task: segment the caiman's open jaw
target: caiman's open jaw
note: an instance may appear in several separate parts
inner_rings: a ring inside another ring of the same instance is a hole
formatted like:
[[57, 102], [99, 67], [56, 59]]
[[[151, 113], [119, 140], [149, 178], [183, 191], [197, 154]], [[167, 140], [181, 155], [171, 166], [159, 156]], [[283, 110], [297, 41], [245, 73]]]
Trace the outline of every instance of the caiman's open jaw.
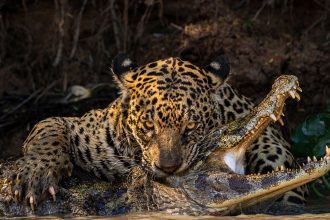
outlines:
[[[228, 170], [228, 167], [233, 173], [244, 174], [245, 161], [244, 160], [246, 151], [249, 147], [260, 135], [270, 123], [278, 121], [283, 125], [283, 121], [281, 118], [286, 99], [290, 97], [300, 100], [299, 92], [302, 91], [299, 85], [297, 77], [292, 75], [283, 75], [275, 80], [271, 90], [263, 101], [257, 106], [247, 115], [223, 126], [217, 129], [208, 135], [199, 142], [198, 145], [202, 145], [208, 151], [204, 154], [207, 155], [211, 154], [206, 161], [206, 167], [217, 167], [221, 170]], [[204, 164], [205, 160], [200, 160], [199, 163]]]
[[223, 173], [214, 171], [191, 174], [186, 176], [178, 182], [176, 183], [182, 190], [189, 200], [192, 200], [210, 212], [220, 212], [224, 214], [235, 209], [239, 204], [239, 208], [247, 207], [276, 196], [312, 181], [324, 175], [330, 171], [330, 150], [326, 146], [326, 155], [318, 161], [315, 159], [310, 161], [305, 165], [300, 168], [291, 170], [290, 169], [278, 168], [278, 170], [271, 173], [259, 175], [243, 175]]

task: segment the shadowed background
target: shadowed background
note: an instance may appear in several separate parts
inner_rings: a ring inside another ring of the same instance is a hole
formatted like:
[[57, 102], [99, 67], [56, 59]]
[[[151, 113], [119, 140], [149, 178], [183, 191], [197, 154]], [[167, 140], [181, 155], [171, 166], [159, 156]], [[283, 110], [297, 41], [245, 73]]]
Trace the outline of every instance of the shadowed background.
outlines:
[[[329, 17], [330, 3], [325, 0], [296, 1], [292, 0], [283, 1], [269, 0], [258, 1], [246, 0], [184, 0], [180, 1], [146, 0], [142, 1], [124, 0], [83, 0], [79, 1], [57, 0], [2, 0], [0, 5], [0, 160], [21, 155], [20, 146], [35, 123], [49, 116], [78, 116], [93, 108], [104, 108], [116, 97], [117, 91], [114, 87], [109, 70], [112, 58], [120, 51], [126, 51], [139, 65], [170, 56], [179, 56], [198, 65], [205, 65], [218, 55], [225, 55], [231, 63], [232, 76], [229, 81], [240, 92], [258, 102], [264, 97], [276, 77], [284, 73], [298, 75], [303, 90], [301, 103], [288, 102], [286, 110], [286, 126], [282, 128], [287, 139], [295, 126], [309, 114], [321, 111], [329, 100], [330, 66], [330, 26]], [[83, 86], [78, 94], [74, 84]], [[77, 99], [72, 93], [78, 95]]]

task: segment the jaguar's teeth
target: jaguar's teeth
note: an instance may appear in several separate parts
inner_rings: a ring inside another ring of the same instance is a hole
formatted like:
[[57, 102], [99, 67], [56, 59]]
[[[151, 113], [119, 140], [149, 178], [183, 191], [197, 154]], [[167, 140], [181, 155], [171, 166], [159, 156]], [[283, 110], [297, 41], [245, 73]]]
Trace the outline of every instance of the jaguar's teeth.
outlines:
[[284, 116], [286, 115], [282, 112], [281, 115]]
[[271, 120], [272, 119], [275, 123], [277, 119], [275, 115], [275, 114], [272, 113], [270, 116]]
[[317, 159], [314, 155], [313, 158], [313, 162], [317, 162]]
[[294, 100], [295, 96], [295, 95], [293, 91], [289, 91], [289, 94]]
[[310, 163], [311, 162], [311, 158], [308, 156], [307, 158], [307, 162]]
[[296, 89], [297, 91], [302, 92], [302, 90], [300, 86], [298, 85]]

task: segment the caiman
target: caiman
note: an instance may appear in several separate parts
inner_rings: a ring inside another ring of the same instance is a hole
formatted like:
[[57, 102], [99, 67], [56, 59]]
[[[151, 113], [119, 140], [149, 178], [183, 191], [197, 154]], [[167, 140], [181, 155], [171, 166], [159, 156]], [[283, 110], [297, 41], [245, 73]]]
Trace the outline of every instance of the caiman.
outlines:
[[130, 198], [137, 210], [165, 211], [168, 213], [196, 215], [226, 215], [256, 204], [271, 198], [275, 198], [283, 193], [321, 177], [330, 170], [330, 149], [326, 146], [326, 155], [318, 160], [307, 157], [307, 163], [292, 169], [287, 169], [282, 166], [273, 171], [266, 174], [256, 174], [244, 175], [244, 169], [245, 165], [244, 156], [251, 143], [256, 139], [271, 122], [281, 121], [281, 118], [285, 100], [290, 97], [300, 100], [299, 91], [302, 91], [295, 76], [291, 75], [281, 75], [275, 82], [266, 98], [247, 115], [226, 125], [216, 129], [198, 143], [208, 149], [207, 158], [201, 158], [193, 167], [183, 174], [170, 176], [163, 182], [153, 181], [152, 177], [148, 176], [143, 169], [137, 167], [132, 173], [132, 184], [129, 192]]

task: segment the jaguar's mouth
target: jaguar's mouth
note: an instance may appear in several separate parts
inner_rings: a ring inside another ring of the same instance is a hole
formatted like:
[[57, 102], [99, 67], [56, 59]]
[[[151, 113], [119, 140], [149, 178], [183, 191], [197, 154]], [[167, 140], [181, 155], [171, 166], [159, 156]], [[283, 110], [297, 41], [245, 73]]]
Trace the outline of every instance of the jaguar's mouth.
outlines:
[[151, 167], [151, 169], [153, 176], [160, 179], [165, 178], [172, 175], [176, 175], [181, 173], [185, 171], [189, 166], [190, 165], [184, 162], [175, 170], [170, 172], [167, 172], [162, 169], [155, 164]]
[[154, 176], [155, 177], [159, 179], [165, 178], [171, 175], [172, 175], [172, 174], [164, 172], [164, 171], [155, 165], [152, 167], [152, 172]]

